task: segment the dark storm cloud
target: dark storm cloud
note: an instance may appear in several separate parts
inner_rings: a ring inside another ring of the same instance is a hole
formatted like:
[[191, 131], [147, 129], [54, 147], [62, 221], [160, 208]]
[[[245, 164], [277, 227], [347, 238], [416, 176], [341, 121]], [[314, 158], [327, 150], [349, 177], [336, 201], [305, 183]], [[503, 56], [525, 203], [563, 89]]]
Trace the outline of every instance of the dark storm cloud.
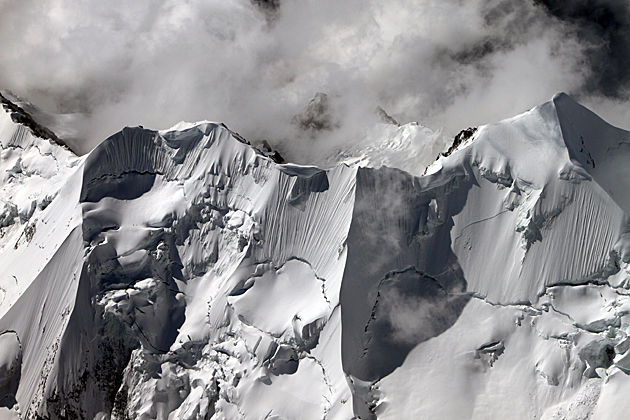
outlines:
[[280, 0], [251, 0], [251, 3], [261, 11], [263, 12], [266, 17], [269, 24], [273, 24], [277, 20], [279, 16], [280, 8], [281, 3]]
[[570, 24], [574, 29], [576, 35], [584, 46], [586, 63], [591, 71], [584, 85], [585, 92], [591, 94], [601, 94], [608, 97], [626, 99], [630, 96], [630, 3], [624, 0], [536, 0], [537, 4], [544, 8], [549, 14], [562, 21]]
[[531, 39], [530, 28], [544, 19], [536, 8], [532, 8], [528, 2], [520, 2], [512, 0], [494, 1], [489, 0], [480, 7], [479, 13], [486, 28], [492, 28], [489, 34], [484, 38], [471, 45], [466, 45], [463, 49], [452, 54], [452, 58], [459, 63], [466, 65], [482, 62], [495, 54], [511, 50], [515, 48], [520, 44], [526, 43]]
[[280, 8], [280, 0], [251, 0], [253, 4], [265, 11], [271, 11], [275, 12], [279, 10]]

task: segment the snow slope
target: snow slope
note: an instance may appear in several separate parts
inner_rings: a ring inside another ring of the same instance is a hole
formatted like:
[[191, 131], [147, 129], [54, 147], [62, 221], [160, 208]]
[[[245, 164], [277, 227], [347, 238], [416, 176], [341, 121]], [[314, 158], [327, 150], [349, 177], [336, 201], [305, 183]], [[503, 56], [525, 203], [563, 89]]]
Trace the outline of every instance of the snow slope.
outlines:
[[164, 131], [125, 127], [82, 158], [17, 121], [10, 106], [0, 113], [0, 128], [3, 211], [0, 222], [0, 416], [19, 418], [177, 419], [524, 418], [624, 418], [624, 389], [630, 388], [629, 267], [628, 219], [630, 183], [625, 163], [630, 133], [610, 126], [562, 93], [547, 102], [517, 117], [470, 131], [426, 169], [436, 151], [409, 153], [412, 143], [437, 135], [420, 126], [382, 126], [373, 136], [390, 135], [387, 142], [351, 152], [357, 158], [327, 169], [273, 162], [223, 125], [209, 122], [183, 123]]

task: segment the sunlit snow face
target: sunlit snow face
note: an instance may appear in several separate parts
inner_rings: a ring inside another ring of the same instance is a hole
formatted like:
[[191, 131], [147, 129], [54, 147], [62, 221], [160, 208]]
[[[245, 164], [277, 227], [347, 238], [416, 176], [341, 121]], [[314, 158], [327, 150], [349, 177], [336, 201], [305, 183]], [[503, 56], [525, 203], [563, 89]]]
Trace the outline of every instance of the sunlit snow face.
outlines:
[[[504, 0], [343, 1], [250, 1], [246, 0], [210, 1], [142, 0], [113, 6], [93, 0], [75, 2], [26, 0], [0, 3], [0, 85], [58, 112], [83, 112], [83, 153], [126, 124], [165, 128], [181, 120], [210, 119], [223, 122], [252, 141], [266, 139], [293, 151], [297, 160], [310, 160], [313, 154], [328, 153], [344, 142], [364, 136], [365, 127], [375, 123], [374, 110], [379, 105], [400, 122], [417, 121], [434, 129], [444, 125], [449, 136], [466, 127], [491, 122], [520, 112], [546, 100], [559, 91], [593, 94], [593, 102], [602, 92], [614, 99], [622, 98], [623, 84], [618, 89], [593, 83], [593, 50], [607, 40], [619, 40], [607, 45], [623, 47], [623, 24], [617, 34], [581, 21], [579, 3], [562, 15], [554, 2], [527, 2]], [[306, 132], [291, 121], [319, 91], [327, 94], [335, 124], [317, 132]], [[621, 24], [628, 5], [613, 7], [615, 2], [600, 0], [605, 10], [618, 10]], [[615, 116], [614, 102], [606, 101], [599, 106]], [[587, 41], [576, 28], [592, 28]], [[604, 55], [598, 62], [625, 63]]]

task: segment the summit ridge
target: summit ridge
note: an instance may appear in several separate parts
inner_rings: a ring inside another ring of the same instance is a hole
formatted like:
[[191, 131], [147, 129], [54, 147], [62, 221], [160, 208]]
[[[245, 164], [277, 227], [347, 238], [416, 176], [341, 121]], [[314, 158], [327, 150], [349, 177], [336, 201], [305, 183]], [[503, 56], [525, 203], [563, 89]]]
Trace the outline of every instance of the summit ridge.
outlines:
[[159, 131], [125, 127], [82, 158], [42, 138], [7, 112], [0, 112], [1, 176], [0, 269], [0, 415], [10, 418], [169, 419], [375, 419], [436, 417], [458, 419], [510, 417], [556, 419], [580, 415], [597, 419], [623, 419], [629, 406], [621, 396], [630, 386], [630, 249], [628, 221], [630, 182], [625, 163], [630, 133], [611, 126], [563, 93], [514, 118], [476, 128], [431, 164], [427, 155], [408, 153], [409, 140], [429, 129], [416, 125], [387, 125], [385, 132], [394, 134], [362, 156], [327, 168], [278, 163], [223, 125], [206, 121]]

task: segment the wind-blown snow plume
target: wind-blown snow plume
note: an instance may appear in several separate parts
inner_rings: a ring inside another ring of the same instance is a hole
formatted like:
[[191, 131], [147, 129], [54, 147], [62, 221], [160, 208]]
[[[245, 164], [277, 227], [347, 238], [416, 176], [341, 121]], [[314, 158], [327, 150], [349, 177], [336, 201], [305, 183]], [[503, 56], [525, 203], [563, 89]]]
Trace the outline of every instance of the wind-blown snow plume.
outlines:
[[[449, 137], [464, 128], [502, 119], [536, 105], [562, 89], [589, 103], [606, 101], [598, 107], [611, 122], [620, 122], [619, 100], [625, 100], [629, 79], [625, 74], [629, 37], [627, 3], [610, 1], [584, 2], [489, 0], [349, 1], [243, 0], [213, 1], [141, 0], [117, 5], [91, 0], [70, 3], [57, 0], [0, 1], [0, 85], [55, 112], [83, 113], [78, 135], [83, 153], [126, 124], [165, 128], [181, 120], [213, 119], [224, 122], [252, 141], [265, 139], [292, 152], [294, 160], [304, 161], [364, 135], [365, 126], [375, 123], [374, 109], [379, 105], [402, 124], [414, 120], [434, 129], [444, 126]], [[333, 124], [311, 131], [291, 122], [318, 92], [326, 93]]]

